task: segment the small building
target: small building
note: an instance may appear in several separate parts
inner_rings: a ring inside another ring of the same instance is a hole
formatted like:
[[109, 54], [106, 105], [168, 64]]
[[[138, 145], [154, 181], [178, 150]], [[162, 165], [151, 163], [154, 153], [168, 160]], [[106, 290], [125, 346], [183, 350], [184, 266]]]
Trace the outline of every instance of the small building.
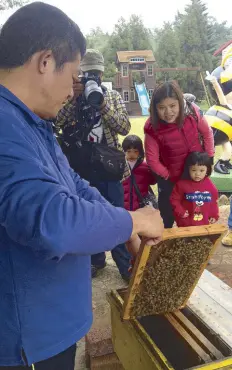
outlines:
[[135, 83], [136, 84], [144, 83], [146, 87], [150, 99], [155, 87], [155, 58], [152, 50], [138, 50], [136, 51], [118, 51], [116, 58], [116, 63], [118, 71], [115, 77], [114, 84], [114, 89], [118, 91], [121, 95], [127, 107], [128, 113], [131, 115], [141, 115], [141, 109], [135, 87]]

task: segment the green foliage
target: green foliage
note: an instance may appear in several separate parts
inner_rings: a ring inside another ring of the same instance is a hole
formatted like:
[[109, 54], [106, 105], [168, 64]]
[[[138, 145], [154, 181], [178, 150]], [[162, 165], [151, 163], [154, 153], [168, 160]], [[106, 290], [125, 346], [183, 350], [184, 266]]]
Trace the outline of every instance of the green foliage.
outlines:
[[21, 0], [1, 0], [0, 3], [0, 10], [2, 10], [11, 9], [16, 7], [20, 7], [27, 3], [29, 1]]
[[152, 45], [154, 45], [154, 38], [152, 32], [145, 27], [140, 17], [132, 15], [128, 22], [124, 18], [120, 18], [118, 22], [114, 27], [112, 34], [105, 33], [99, 28], [92, 30], [88, 36], [87, 34], [87, 44], [88, 48], [94, 48], [99, 50], [104, 54], [106, 68], [105, 69], [105, 80], [109, 81], [113, 81], [114, 76], [116, 72], [115, 59], [116, 61], [116, 52], [120, 50], [139, 50], [152, 49]]
[[[180, 43], [181, 63], [185, 64], [188, 67], [199, 67], [203, 70], [213, 70], [213, 59], [212, 54], [215, 49], [215, 45], [213, 41], [212, 25], [210, 23], [206, 5], [200, 0], [191, 0], [190, 4], [186, 8], [184, 14], [178, 14], [175, 27], [178, 38]], [[182, 88], [186, 91], [194, 93], [196, 96], [200, 97], [203, 92], [201, 82], [198, 77], [196, 79], [196, 73], [185, 73], [185, 78], [182, 82]]]
[[[91, 31], [87, 37], [87, 44], [89, 48], [95, 48], [101, 51], [104, 55], [106, 67], [105, 74], [105, 80], [113, 81], [116, 71], [116, 52], [120, 50], [139, 50], [152, 49], [156, 58], [157, 66], [161, 68], [194, 67], [199, 67], [204, 71], [208, 70], [212, 71], [218, 64], [220, 57], [217, 58], [213, 57], [213, 52], [224, 43], [232, 38], [232, 26], [228, 26], [226, 22], [218, 23], [215, 18], [209, 15], [207, 7], [202, 0], [190, 0], [183, 13], [177, 12], [173, 23], [168, 22], [163, 24], [162, 28], [147, 29], [144, 25], [142, 19], [138, 16], [133, 14], [127, 22], [124, 18], [120, 18], [118, 22], [114, 27], [112, 34], [104, 33], [99, 27]], [[200, 75], [195, 72], [188, 72], [177, 71], [168, 73], [158, 73], [156, 77], [158, 82], [170, 79], [177, 80], [185, 92], [191, 92], [195, 94], [199, 100], [204, 99], [204, 92], [200, 78]]]
[[[156, 56], [156, 60], [158, 67], [163, 68], [173, 68], [180, 67], [181, 65], [180, 43], [176, 33], [172, 24], [168, 22], [169, 23], [165, 23], [161, 29], [156, 29], [155, 31], [157, 43], [157, 46], [155, 54]], [[181, 73], [177, 71], [171, 74], [167, 73], [158, 73], [157, 77], [157, 81], [160, 82], [170, 79], [178, 80], [179, 81], [182, 77]]]
[[207, 10], [206, 5], [200, 1], [202, 0], [191, 0], [191, 4], [186, 7], [185, 14], [180, 23], [179, 28], [177, 32], [180, 43], [181, 54], [182, 58], [182, 62], [188, 66], [199, 66], [204, 69], [208, 68], [210, 71], [212, 68], [212, 52], [214, 47], [212, 39], [212, 31], [209, 22]]
[[92, 48], [100, 50], [100, 51], [104, 50], [107, 46], [109, 41], [110, 36], [108, 33], [104, 33], [100, 27], [95, 28], [97, 29], [92, 29], [88, 35], [86, 36], [88, 48]]

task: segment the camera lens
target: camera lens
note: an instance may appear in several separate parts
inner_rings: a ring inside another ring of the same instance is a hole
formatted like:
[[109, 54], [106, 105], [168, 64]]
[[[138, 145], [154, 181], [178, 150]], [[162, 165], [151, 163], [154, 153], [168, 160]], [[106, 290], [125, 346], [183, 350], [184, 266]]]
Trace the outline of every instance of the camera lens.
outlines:
[[93, 80], [89, 80], [85, 85], [85, 92], [84, 90], [85, 97], [88, 103], [92, 106], [96, 108], [100, 107], [103, 102], [104, 99], [101, 87], [94, 81]]

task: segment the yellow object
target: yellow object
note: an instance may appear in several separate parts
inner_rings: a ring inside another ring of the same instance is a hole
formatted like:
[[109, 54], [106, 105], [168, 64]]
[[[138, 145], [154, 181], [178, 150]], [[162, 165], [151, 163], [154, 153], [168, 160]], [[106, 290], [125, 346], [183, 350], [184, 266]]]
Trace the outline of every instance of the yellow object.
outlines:
[[121, 316], [123, 301], [119, 294], [117, 292], [113, 292], [107, 296], [111, 307], [111, 314], [112, 336], [114, 349], [125, 370], [175, 370], [168, 362], [166, 358], [153, 341], [139, 322], [139, 321], [135, 319], [123, 322]]
[[222, 244], [229, 247], [232, 247], [232, 230], [229, 230], [225, 236], [222, 240]]
[[207, 121], [211, 127], [225, 133], [230, 141], [232, 140], [232, 128], [231, 123], [232, 125], [232, 110], [228, 108], [217, 105], [214, 105], [206, 112], [204, 116]]
[[232, 58], [232, 46], [226, 53], [222, 59], [221, 65], [224, 69], [226, 61], [230, 58]]
[[200, 213], [195, 213], [194, 216], [194, 221], [201, 221], [203, 219], [203, 215]]
[[232, 80], [232, 70], [226, 70], [222, 72], [221, 71], [220, 79], [220, 83], [222, 84]]
[[[108, 300], [110, 304], [111, 312], [112, 337], [114, 349], [122, 365], [125, 370], [175, 370], [165, 354], [160, 349], [158, 345], [151, 337], [143, 325], [137, 319], [133, 319], [122, 321], [122, 314], [124, 299], [126, 292], [124, 289], [117, 291], [113, 291], [107, 295]], [[173, 329], [177, 334], [175, 340], [169, 336], [169, 332], [165, 331], [161, 332], [159, 327], [157, 336], [162, 334], [167, 336], [166, 340], [170, 347], [178, 347], [178, 342], [184, 340], [187, 346], [191, 346], [191, 358], [195, 358], [194, 363], [200, 361], [201, 365], [196, 365], [191, 366], [192, 370], [196, 369], [201, 370], [227, 370], [232, 369], [232, 357], [224, 357], [220, 351], [223, 346], [219, 335], [217, 344], [218, 350], [208, 340], [193, 324], [193, 330], [189, 324], [189, 320], [185, 318], [182, 325], [178, 319], [184, 316], [179, 310], [176, 313], [165, 315], [159, 319], [165, 320], [172, 325]], [[155, 331], [157, 320], [153, 323], [151, 320], [150, 324]], [[216, 356], [217, 360], [212, 360], [208, 353], [210, 352], [212, 357]], [[206, 357], [206, 361], [199, 360], [198, 355], [202, 358]], [[212, 336], [218, 337], [212, 330]], [[201, 325], [205, 325], [201, 320]], [[184, 370], [191, 367], [187, 366]], [[183, 352], [183, 358], [186, 356]], [[197, 316], [194, 317], [198, 320]]]

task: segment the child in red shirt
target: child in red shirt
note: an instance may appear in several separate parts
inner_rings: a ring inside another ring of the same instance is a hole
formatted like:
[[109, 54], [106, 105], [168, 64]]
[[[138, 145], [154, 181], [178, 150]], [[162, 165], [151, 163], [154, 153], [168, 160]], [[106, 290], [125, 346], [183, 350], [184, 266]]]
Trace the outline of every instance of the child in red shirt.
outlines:
[[186, 158], [184, 173], [182, 179], [177, 182], [170, 197], [176, 223], [178, 227], [205, 225], [215, 223], [219, 217], [219, 210], [217, 202], [218, 198], [218, 193], [217, 189], [210, 179], [212, 168], [211, 160], [207, 153], [193, 152]]
[[[142, 140], [138, 136], [134, 135], [128, 135], [123, 141], [122, 146], [126, 156], [126, 159], [131, 171], [131, 176], [123, 181], [124, 195], [124, 207], [130, 211], [134, 211], [140, 208], [140, 201], [139, 196], [143, 198], [149, 195], [150, 186], [156, 183], [155, 177], [152, 174], [144, 158], [144, 150]], [[140, 195], [138, 196], [134, 183], [135, 182]], [[151, 196], [154, 197], [154, 195]]]

